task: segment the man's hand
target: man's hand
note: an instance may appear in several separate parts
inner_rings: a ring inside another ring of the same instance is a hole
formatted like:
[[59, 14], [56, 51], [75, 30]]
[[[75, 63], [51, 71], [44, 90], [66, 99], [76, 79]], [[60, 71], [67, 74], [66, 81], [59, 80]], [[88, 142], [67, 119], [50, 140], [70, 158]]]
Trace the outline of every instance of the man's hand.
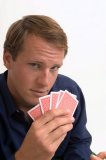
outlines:
[[105, 160], [106, 158], [106, 151], [102, 152], [98, 153], [100, 154], [94, 155], [92, 154], [90, 158], [90, 160]]
[[41, 160], [51, 160], [51, 159], [54, 155], [57, 149], [61, 143], [64, 139], [68, 131], [72, 129], [73, 127], [74, 118], [72, 117], [70, 117], [70, 112], [62, 109], [56, 109], [47, 112], [42, 116], [34, 122], [32, 124], [25, 138], [23, 143], [20, 148], [17, 152], [15, 156], [16, 160], [36, 160], [34, 159]]

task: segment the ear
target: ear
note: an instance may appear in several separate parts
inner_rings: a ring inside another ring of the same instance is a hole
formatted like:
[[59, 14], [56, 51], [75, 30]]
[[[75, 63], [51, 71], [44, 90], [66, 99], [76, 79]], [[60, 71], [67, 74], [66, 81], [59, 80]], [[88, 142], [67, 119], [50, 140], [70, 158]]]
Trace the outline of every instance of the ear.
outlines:
[[7, 51], [5, 51], [3, 55], [3, 58], [4, 64], [7, 69], [10, 69], [13, 61], [11, 54]]

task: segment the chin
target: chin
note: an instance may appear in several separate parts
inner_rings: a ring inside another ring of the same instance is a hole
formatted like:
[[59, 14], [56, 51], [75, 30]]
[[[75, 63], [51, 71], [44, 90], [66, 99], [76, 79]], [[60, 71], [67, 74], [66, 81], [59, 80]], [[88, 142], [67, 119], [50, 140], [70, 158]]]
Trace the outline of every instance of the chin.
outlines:
[[38, 104], [39, 102], [39, 98], [37, 101], [36, 99], [31, 101], [30, 100], [29, 106], [34, 106]]

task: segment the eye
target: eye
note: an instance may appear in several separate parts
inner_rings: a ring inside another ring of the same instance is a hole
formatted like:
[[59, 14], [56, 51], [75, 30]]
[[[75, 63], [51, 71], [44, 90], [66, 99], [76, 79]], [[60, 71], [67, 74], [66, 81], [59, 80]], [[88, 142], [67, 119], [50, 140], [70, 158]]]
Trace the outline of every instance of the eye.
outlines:
[[34, 69], [39, 69], [40, 68], [40, 64], [36, 63], [29, 63], [30, 66]]
[[61, 66], [54, 66], [49, 70], [54, 71], [58, 71], [60, 67]]

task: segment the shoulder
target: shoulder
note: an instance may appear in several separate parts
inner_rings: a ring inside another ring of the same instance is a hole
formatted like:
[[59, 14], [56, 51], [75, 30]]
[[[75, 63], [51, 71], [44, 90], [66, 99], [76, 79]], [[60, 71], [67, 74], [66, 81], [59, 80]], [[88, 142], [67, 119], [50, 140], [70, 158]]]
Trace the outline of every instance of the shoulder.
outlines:
[[54, 85], [51, 90], [52, 91], [67, 90], [73, 94], [75, 94], [76, 95], [78, 100], [81, 101], [83, 100], [84, 102], [84, 96], [82, 90], [76, 81], [67, 76], [60, 74], [59, 74], [56, 80]]
[[64, 90], [68, 90], [72, 92], [72, 93], [76, 91], [76, 90], [80, 90], [80, 88], [76, 81], [75, 81], [69, 77], [61, 74], [59, 74], [53, 87], [53, 89], [57, 90], [61, 90], [59, 89]]
[[57, 81], [58, 82], [62, 83], [66, 85], [66, 84], [69, 85], [77, 85], [77, 84], [74, 80], [67, 76], [60, 74], [58, 74]]

